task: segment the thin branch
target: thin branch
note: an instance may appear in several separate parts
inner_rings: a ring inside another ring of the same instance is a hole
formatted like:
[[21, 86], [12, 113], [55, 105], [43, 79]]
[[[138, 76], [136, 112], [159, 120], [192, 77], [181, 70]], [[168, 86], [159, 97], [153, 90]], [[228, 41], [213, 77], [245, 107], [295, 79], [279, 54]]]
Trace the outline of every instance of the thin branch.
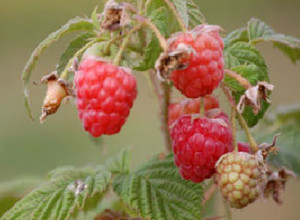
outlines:
[[255, 140], [252, 135], [248, 126], [247, 123], [242, 115], [238, 112], [237, 113], [237, 117], [241, 126], [244, 130], [249, 142], [251, 149], [252, 152], [254, 153], [258, 151], [258, 146]]
[[202, 201], [202, 205], [206, 205], [204, 204], [209, 201], [211, 199], [218, 187], [216, 183], [213, 183], [204, 193], [204, 197]]
[[229, 102], [232, 108], [234, 108], [238, 119], [241, 126], [244, 130], [249, 142], [251, 149], [253, 153], [257, 152], [258, 148], [258, 146], [254, 138], [251, 133], [249, 128], [243, 116], [237, 111], [236, 106], [235, 100], [233, 98], [230, 93], [230, 91], [222, 82], [221, 87], [225, 95], [228, 99]]
[[187, 29], [184, 23], [182, 18], [179, 14], [177, 9], [175, 8], [173, 3], [169, 0], [164, 0], [165, 2], [169, 7], [173, 13], [176, 18], [177, 21], [182, 31], [186, 32], [187, 30]]
[[234, 151], [238, 152], [238, 148], [236, 136], [236, 130], [237, 132], [236, 123], [236, 109], [233, 105], [231, 108], [231, 119], [230, 117], [231, 121], [232, 135], [233, 143]]
[[250, 88], [251, 86], [250, 82], [245, 78], [233, 71], [226, 69], [225, 70], [225, 74], [230, 77], [234, 79], [239, 82], [239, 84], [245, 88], [246, 89]]
[[228, 220], [232, 220], [232, 217], [230, 208], [227, 202], [225, 201], [227, 200], [223, 200], [224, 206], [226, 212], [227, 218]]
[[163, 50], [166, 51], [167, 51], [167, 42], [163, 35], [161, 33], [158, 29], [152, 22], [145, 18], [141, 18], [143, 23], [145, 23], [154, 33], [158, 39]]
[[170, 102], [170, 90], [171, 92], [170, 86], [166, 83], [168, 82], [161, 82], [160, 84], [161, 90], [159, 98], [160, 106], [160, 110], [161, 126], [162, 132], [164, 136], [165, 144], [165, 148], [166, 152], [171, 152], [172, 148], [170, 135], [169, 133], [168, 120], [169, 114], [168, 109]]

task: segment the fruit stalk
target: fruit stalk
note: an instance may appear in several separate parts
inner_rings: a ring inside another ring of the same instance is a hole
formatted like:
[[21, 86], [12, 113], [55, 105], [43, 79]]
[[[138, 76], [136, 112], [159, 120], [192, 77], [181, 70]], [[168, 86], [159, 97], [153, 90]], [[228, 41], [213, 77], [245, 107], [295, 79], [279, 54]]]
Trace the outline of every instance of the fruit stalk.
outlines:
[[231, 108], [231, 119], [230, 117], [231, 122], [232, 134], [233, 143], [234, 151], [238, 152], [238, 148], [236, 136], [236, 109], [233, 105]]
[[241, 126], [244, 130], [250, 145], [251, 149], [252, 152], [254, 153], [258, 151], [258, 146], [250, 131], [250, 130], [245, 120], [241, 114], [237, 112], [237, 117]]
[[239, 122], [241, 126], [244, 130], [250, 145], [252, 152], [254, 153], [258, 151], [258, 146], [254, 138], [251, 133], [249, 128], [245, 120], [242, 115], [238, 112], [237, 112], [236, 108], [236, 104], [234, 99], [233, 98], [230, 93], [230, 91], [222, 82], [221, 87], [223, 91], [223, 92], [227, 98], [232, 108], [234, 108]]
[[164, 136], [165, 144], [165, 148], [166, 152], [171, 152], [172, 148], [171, 144], [171, 140], [168, 125], [168, 120], [169, 116], [168, 107], [170, 103], [170, 86], [166, 83], [168, 82], [160, 82], [160, 89], [161, 89], [159, 97], [160, 107], [160, 112], [161, 126], [162, 132]]

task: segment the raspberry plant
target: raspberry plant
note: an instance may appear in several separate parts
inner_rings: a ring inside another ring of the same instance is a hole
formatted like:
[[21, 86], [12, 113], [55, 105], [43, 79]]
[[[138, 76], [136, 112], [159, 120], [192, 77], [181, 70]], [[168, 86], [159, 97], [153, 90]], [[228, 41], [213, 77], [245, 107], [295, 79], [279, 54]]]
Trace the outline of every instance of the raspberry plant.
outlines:
[[[292, 142], [300, 127], [299, 109], [294, 107], [280, 112], [271, 119], [264, 115], [271, 103], [270, 96], [274, 87], [270, 82], [267, 65], [256, 45], [262, 42], [270, 42], [295, 63], [300, 59], [300, 39], [277, 33], [263, 21], [255, 18], [250, 19], [246, 26], [226, 34], [226, 28], [209, 24], [193, 0], [165, 0], [115, 1], [111, 0], [106, 3], [103, 12], [99, 13], [96, 7], [90, 18], [84, 17], [77, 17], [69, 21], [58, 30], [50, 34], [33, 52], [23, 71], [25, 105], [31, 118], [33, 118], [29, 104], [28, 86], [31, 81], [31, 74], [39, 58], [48, 47], [65, 35], [72, 32], [81, 32], [69, 45], [61, 57], [55, 70], [42, 78], [41, 83], [47, 84], [48, 88], [44, 99], [40, 121], [44, 122], [49, 115], [56, 113], [64, 98], [75, 98], [79, 117], [85, 130], [95, 137], [115, 134], [121, 131], [138, 95], [135, 75], [145, 71], [159, 101], [161, 128], [165, 142], [164, 151], [132, 172], [130, 168], [130, 152], [125, 150], [103, 164], [95, 167], [62, 167], [48, 173], [48, 180], [22, 198], [2, 216], [0, 220], [23, 219], [53, 219], [58, 220], [79, 218], [87, 219], [86, 212], [94, 219], [130, 219], [177, 220], [181, 219], [194, 220], [207, 218], [206, 204], [219, 187], [226, 207], [243, 208], [257, 199], [272, 196], [277, 203], [282, 203], [280, 194], [283, 190], [288, 177], [300, 175], [299, 149], [288, 147], [294, 145], [299, 147], [300, 140]], [[225, 95], [218, 97], [230, 107], [228, 114], [217, 98], [211, 95], [218, 88]], [[176, 89], [183, 100], [177, 103], [174, 98]], [[283, 135], [276, 141], [280, 131]]]

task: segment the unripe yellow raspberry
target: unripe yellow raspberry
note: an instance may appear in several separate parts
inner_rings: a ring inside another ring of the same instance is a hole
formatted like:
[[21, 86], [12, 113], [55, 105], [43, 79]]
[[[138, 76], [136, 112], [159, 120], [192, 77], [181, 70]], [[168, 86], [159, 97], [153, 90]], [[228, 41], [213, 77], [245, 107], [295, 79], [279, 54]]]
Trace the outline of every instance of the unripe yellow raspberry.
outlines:
[[254, 155], [248, 153], [242, 152], [232, 152], [224, 155], [220, 159], [216, 165], [217, 176], [217, 180], [222, 194], [224, 198], [228, 201], [231, 207], [236, 208], [242, 208], [255, 201], [258, 197], [260, 193], [259, 186], [259, 182], [262, 177], [262, 173], [259, 164]]

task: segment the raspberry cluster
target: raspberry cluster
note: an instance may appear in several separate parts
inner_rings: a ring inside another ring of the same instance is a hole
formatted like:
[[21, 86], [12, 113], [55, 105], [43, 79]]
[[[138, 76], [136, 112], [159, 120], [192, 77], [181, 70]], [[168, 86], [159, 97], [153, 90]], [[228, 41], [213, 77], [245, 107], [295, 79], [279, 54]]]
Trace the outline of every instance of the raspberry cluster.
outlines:
[[171, 132], [173, 151], [175, 155], [175, 163], [184, 179], [193, 181], [197, 183], [202, 181], [207, 178], [210, 178], [215, 172], [215, 164], [222, 155], [228, 152], [232, 151], [232, 134], [228, 119], [226, 115], [223, 113], [213, 119], [205, 117], [193, 119], [191, 115], [182, 116], [178, 119]]
[[82, 61], [75, 76], [75, 81], [77, 100], [78, 115], [86, 131], [88, 131], [92, 136], [97, 137], [101, 136], [103, 134], [111, 135], [119, 132], [124, 124], [130, 112], [130, 110], [137, 95], [137, 86], [135, 77], [130, 73], [130, 69], [115, 66], [109, 62], [100, 61], [90, 56]]
[[258, 198], [259, 194], [259, 181], [261, 177], [261, 173], [258, 161], [256, 160], [255, 156], [244, 152], [234, 152], [224, 155], [216, 165], [217, 175], [217, 179], [223, 196], [229, 203], [231, 207], [238, 208], [242, 208], [253, 202]]

